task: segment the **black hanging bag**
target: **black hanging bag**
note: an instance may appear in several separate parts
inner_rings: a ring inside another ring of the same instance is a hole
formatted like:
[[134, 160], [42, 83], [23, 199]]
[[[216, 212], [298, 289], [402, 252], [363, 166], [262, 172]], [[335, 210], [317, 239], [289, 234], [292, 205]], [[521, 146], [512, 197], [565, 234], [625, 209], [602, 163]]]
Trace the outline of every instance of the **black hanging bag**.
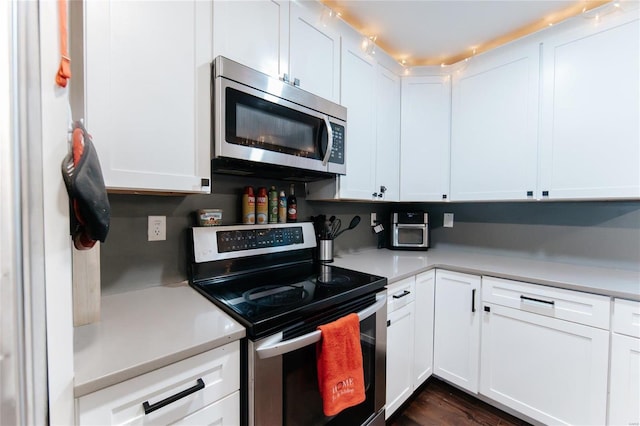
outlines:
[[110, 206], [97, 153], [89, 135], [81, 122], [75, 122], [72, 135], [72, 149], [62, 162], [62, 173], [70, 201], [70, 217], [71, 233], [76, 249], [83, 250], [92, 248], [96, 241], [105, 242], [108, 233], [110, 222]]

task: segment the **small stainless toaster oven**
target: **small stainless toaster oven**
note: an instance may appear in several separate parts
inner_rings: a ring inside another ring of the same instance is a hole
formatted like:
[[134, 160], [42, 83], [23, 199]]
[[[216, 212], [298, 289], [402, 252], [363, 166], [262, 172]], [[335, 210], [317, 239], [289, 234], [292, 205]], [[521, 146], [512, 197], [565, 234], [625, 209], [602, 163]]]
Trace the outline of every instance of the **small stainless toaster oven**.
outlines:
[[415, 212], [398, 212], [391, 215], [391, 233], [390, 249], [417, 250], [427, 250], [429, 246], [429, 228], [428, 213], [420, 211]]

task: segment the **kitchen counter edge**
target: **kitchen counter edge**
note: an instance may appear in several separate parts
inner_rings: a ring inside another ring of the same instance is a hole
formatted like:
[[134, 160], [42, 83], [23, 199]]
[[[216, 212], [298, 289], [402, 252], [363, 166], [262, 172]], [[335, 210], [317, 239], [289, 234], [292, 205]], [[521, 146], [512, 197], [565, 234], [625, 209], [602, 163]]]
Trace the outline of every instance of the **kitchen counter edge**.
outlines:
[[[75, 372], [74, 397], [78, 398], [119, 383], [246, 337], [246, 329], [184, 282], [171, 285], [161, 285], [140, 290], [105, 296], [101, 300], [101, 321], [74, 328], [74, 362]], [[170, 334], [173, 339], [166, 339]]]
[[569, 263], [565, 263], [460, 250], [448, 249], [432, 249], [422, 252], [398, 251], [374, 248], [334, 255], [334, 265], [386, 277], [390, 284], [426, 271], [437, 268], [455, 272], [513, 280], [631, 300], [640, 301], [640, 271], [598, 267]]

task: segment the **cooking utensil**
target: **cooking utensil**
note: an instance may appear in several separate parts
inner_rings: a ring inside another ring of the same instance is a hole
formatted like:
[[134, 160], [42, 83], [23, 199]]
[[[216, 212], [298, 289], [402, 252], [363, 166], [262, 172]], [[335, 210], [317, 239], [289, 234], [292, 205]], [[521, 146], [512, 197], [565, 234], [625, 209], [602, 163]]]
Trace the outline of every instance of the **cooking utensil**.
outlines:
[[335, 219], [331, 224], [331, 228], [329, 234], [329, 238], [333, 239], [339, 233], [341, 226], [341, 220], [339, 219]]
[[342, 230], [338, 232], [333, 236], [334, 240], [336, 238], [344, 232], [348, 230], [352, 230], [353, 229], [359, 224], [361, 220], [360, 216], [356, 215], [351, 221], [348, 227], [348, 228]]

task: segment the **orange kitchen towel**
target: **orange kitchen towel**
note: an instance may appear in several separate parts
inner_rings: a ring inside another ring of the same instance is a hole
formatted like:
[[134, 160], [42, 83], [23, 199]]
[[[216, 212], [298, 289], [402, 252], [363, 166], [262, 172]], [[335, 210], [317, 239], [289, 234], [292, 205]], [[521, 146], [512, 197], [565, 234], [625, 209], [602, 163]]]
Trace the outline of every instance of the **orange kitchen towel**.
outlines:
[[360, 340], [360, 321], [358, 315], [353, 313], [339, 319], [331, 323], [325, 324], [317, 328], [322, 331], [322, 336], [316, 347], [317, 355], [317, 368], [319, 388], [323, 401], [323, 411], [326, 416], [333, 416], [345, 409], [359, 404], [365, 400], [365, 390], [362, 352]]

